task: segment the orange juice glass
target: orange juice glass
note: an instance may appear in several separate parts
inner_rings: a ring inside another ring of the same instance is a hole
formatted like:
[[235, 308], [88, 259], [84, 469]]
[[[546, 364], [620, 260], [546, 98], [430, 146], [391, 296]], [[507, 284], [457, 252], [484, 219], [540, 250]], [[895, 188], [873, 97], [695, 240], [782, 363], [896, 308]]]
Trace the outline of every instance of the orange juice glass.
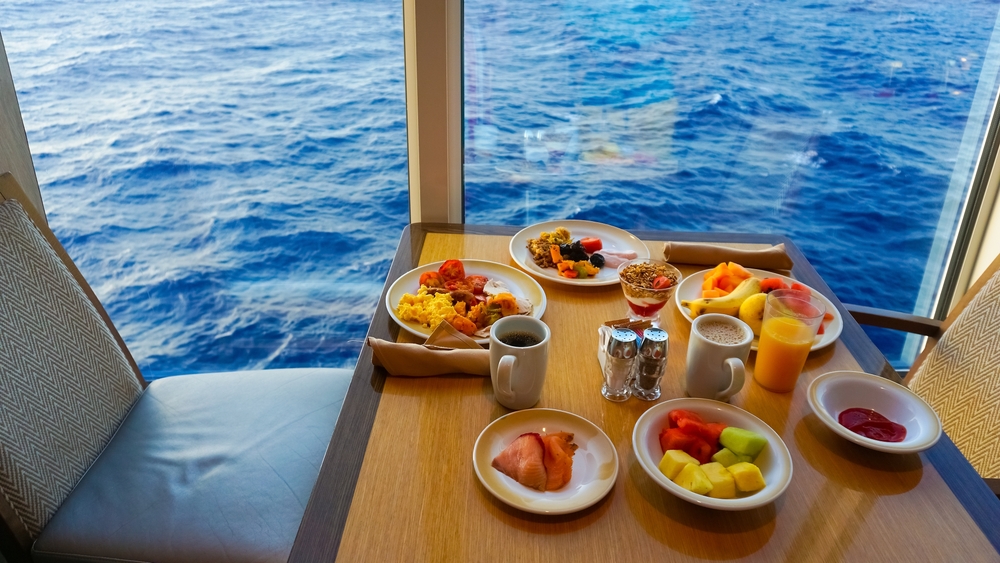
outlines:
[[774, 392], [788, 392], [794, 389], [812, 346], [825, 312], [825, 306], [821, 300], [803, 291], [793, 290], [776, 290], [768, 294], [754, 368], [754, 379], [762, 386]]

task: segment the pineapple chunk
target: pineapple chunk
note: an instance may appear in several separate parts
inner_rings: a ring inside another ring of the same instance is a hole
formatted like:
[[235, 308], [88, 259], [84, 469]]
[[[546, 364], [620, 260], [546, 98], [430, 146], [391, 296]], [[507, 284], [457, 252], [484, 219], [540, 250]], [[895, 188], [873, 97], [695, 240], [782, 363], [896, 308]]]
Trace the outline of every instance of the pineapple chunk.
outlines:
[[755, 492], [764, 488], [766, 484], [758, 467], [752, 463], [740, 462], [729, 467], [728, 470], [734, 478], [736, 487], [740, 492]]
[[681, 471], [685, 465], [689, 464], [700, 465], [697, 460], [682, 450], [668, 450], [664, 455], [659, 464], [659, 468], [664, 475], [669, 479], [673, 480]]
[[697, 494], [705, 495], [711, 492], [713, 488], [712, 483], [698, 465], [689, 463], [684, 466], [673, 482], [682, 487]]
[[736, 491], [735, 480], [732, 474], [721, 463], [713, 462], [699, 466], [712, 484], [713, 488], [708, 494], [711, 498], [731, 499], [736, 497]]

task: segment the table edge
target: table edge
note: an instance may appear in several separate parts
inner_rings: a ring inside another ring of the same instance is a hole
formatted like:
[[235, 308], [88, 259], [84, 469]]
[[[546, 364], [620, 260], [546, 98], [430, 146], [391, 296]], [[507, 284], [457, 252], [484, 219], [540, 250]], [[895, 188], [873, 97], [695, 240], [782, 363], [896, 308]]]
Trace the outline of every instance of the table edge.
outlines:
[[[308, 562], [329, 559], [329, 554], [338, 552], [386, 377], [385, 371], [372, 365], [370, 347], [363, 347], [335, 429], [308, 502], [289, 557], [288, 562]], [[794, 277], [824, 294], [834, 303], [844, 320], [844, 327], [840, 338], [864, 370], [900, 382], [899, 376], [792, 240], [785, 235], [711, 232], [672, 232], [649, 230], [631, 230], [639, 239], [681, 241], [784, 244], [794, 264], [792, 271]], [[933, 466], [997, 552], [1000, 553], [1000, 529], [992, 525], [1000, 520], [1000, 501], [944, 432], [938, 444], [919, 455]], [[399, 330], [383, 305], [390, 283], [417, 265], [426, 235], [432, 233], [512, 236], [524, 227], [508, 226], [423, 223], [413, 223], [404, 228], [368, 331], [368, 336], [390, 340], [396, 340]]]

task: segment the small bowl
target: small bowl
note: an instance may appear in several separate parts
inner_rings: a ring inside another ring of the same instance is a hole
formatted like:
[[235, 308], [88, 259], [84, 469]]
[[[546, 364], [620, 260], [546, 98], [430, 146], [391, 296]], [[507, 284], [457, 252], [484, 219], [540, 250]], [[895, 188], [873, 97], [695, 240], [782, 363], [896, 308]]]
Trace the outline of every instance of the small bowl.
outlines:
[[[808, 389], [808, 402], [815, 414], [833, 431], [844, 438], [859, 445], [878, 451], [890, 453], [915, 453], [928, 449], [938, 441], [942, 432], [941, 422], [934, 410], [918, 396], [905, 387], [878, 376], [862, 372], [848, 371], [834, 371], [822, 375], [813, 380]], [[906, 438], [900, 442], [883, 442], [861, 436], [841, 425], [838, 421], [839, 414], [849, 408], [873, 409], [890, 420], [906, 428]]]
[[[777, 499], [789, 485], [792, 475], [792, 460], [786, 446], [777, 433], [765, 423], [750, 413], [726, 403], [707, 399], [691, 398], [681, 398], [662, 402], [647, 410], [638, 420], [633, 431], [633, 450], [643, 470], [658, 484], [672, 494], [688, 502], [709, 508], [730, 511], [746, 510], [763, 506]], [[657, 467], [663, 455], [659, 442], [659, 432], [668, 425], [668, 414], [675, 409], [689, 410], [699, 415], [707, 422], [719, 422], [758, 433], [767, 439], [768, 444], [754, 462], [759, 467], [766, 483], [765, 488], [751, 495], [734, 499], [718, 499], [694, 493], [672, 482]]]

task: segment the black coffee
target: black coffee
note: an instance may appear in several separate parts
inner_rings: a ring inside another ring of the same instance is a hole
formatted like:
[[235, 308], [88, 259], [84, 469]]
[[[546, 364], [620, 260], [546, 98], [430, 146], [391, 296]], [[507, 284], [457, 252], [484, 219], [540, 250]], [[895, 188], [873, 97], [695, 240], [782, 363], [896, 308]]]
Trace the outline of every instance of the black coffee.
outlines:
[[533, 334], [528, 332], [517, 331], [513, 332], [509, 332], [497, 338], [505, 344], [515, 347], [529, 347], [539, 344], [540, 340]]

